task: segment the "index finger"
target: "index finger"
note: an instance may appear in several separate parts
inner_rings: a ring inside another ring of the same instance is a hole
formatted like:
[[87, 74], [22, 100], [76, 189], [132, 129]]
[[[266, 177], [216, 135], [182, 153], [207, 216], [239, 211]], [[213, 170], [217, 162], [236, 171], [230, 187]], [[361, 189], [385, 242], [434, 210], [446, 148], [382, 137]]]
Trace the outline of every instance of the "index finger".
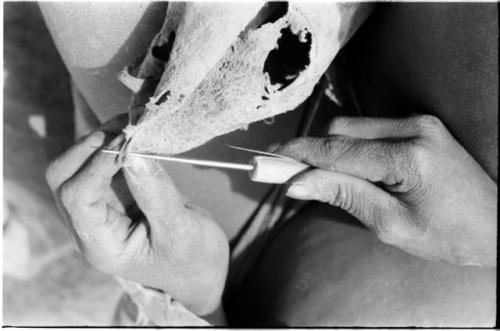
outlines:
[[46, 172], [46, 179], [51, 189], [54, 190], [58, 187], [76, 172], [89, 157], [95, 152], [96, 148], [104, 143], [105, 135], [103, 131], [95, 131], [81, 138], [71, 147], [57, 158], [51, 162]]
[[298, 138], [278, 146], [275, 153], [293, 158], [315, 167], [327, 170], [340, 172], [368, 180], [372, 182], [382, 182], [387, 185], [394, 185], [402, 182], [404, 173], [404, 155], [401, 155], [400, 143], [383, 140], [371, 140], [357, 139], [344, 136], [332, 136], [324, 138], [318, 138], [310, 137]]
[[[89, 204], [99, 201], [102, 195], [102, 190], [110, 187], [113, 176], [120, 170], [122, 164], [121, 163], [116, 155], [97, 152], [91, 159], [86, 166], [79, 170], [73, 178], [71, 185], [77, 188], [78, 199], [80, 203]], [[123, 133], [113, 139], [107, 147], [109, 149], [115, 149], [119, 147], [124, 140], [125, 136]]]
[[46, 178], [49, 185], [53, 191], [69, 178], [74, 175], [77, 171], [96, 150], [96, 148], [101, 147], [107, 140], [106, 133], [117, 134], [126, 124], [128, 120], [128, 114], [122, 114], [113, 118], [102, 125], [96, 130], [81, 138], [71, 147], [50, 164], [46, 172]]

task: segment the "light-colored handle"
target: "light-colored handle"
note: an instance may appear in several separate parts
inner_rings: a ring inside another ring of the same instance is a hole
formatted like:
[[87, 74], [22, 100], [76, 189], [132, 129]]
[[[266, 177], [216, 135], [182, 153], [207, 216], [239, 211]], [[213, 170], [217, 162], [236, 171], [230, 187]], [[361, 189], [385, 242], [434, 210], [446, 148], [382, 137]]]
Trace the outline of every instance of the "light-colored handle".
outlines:
[[254, 168], [250, 173], [250, 179], [255, 182], [278, 184], [282, 184], [286, 182], [292, 177], [310, 167], [309, 165], [290, 159], [286, 158], [262, 156], [254, 156], [253, 161]]

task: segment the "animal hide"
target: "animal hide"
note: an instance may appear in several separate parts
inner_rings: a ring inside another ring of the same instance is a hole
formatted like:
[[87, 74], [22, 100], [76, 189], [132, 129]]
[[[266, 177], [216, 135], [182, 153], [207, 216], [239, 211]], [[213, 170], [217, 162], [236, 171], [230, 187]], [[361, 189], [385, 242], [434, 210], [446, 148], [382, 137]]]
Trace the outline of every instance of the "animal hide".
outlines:
[[[164, 26], [154, 39], [137, 75], [142, 84], [137, 87], [130, 109], [131, 123], [125, 130], [127, 137], [127, 147], [130, 151], [175, 154], [194, 148], [217, 136], [245, 127], [249, 124], [294, 109], [307, 98], [340, 49], [372, 9], [370, 4], [350, 3], [346, 4], [338, 3], [281, 2], [277, 3], [184, 3], [174, 2], [169, 5]], [[154, 94], [148, 93], [154, 88]]]

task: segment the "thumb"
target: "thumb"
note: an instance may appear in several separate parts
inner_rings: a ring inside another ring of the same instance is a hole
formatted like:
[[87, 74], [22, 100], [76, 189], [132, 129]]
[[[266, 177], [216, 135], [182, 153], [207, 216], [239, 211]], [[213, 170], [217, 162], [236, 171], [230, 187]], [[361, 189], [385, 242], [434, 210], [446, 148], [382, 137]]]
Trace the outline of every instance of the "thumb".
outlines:
[[164, 225], [166, 220], [174, 220], [175, 216], [185, 212], [186, 210], [182, 199], [170, 177], [158, 161], [140, 158], [141, 157], [130, 157], [127, 161], [124, 167], [124, 172], [127, 183], [134, 198], [140, 209], [146, 216], [152, 227], [156, 225]]
[[374, 230], [378, 235], [391, 231], [386, 227], [391, 227], [395, 226], [394, 221], [400, 219], [397, 217], [393, 217], [399, 209], [400, 202], [391, 195], [368, 181], [352, 176], [336, 172], [318, 169], [313, 169], [293, 178], [287, 193], [289, 197], [302, 200], [316, 200], [328, 203], [344, 210], [355, 217], [362, 222], [368, 227]]

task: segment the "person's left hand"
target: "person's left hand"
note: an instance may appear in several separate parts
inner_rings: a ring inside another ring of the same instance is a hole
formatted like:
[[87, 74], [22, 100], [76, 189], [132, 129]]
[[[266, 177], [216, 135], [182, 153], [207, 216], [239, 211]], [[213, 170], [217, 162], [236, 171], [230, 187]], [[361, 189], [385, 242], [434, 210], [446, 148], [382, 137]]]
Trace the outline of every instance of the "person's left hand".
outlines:
[[77, 142], [68, 150], [52, 162], [46, 173], [47, 180], [66, 224], [81, 253], [95, 267], [101, 271], [150, 287], [164, 291], [183, 304], [194, 313], [202, 316], [210, 314], [219, 308], [229, 262], [229, 250], [226, 236], [215, 220], [206, 212], [186, 202], [178, 191], [169, 175], [158, 162], [130, 156], [125, 165], [114, 155], [99, 152], [101, 148], [118, 150], [124, 140], [124, 133], [116, 135], [128, 121], [126, 116], [115, 118]]
[[318, 168], [307, 171], [290, 180], [287, 195], [293, 198], [326, 202], [343, 209], [359, 219], [383, 241], [415, 255], [430, 259], [441, 260], [464, 265], [483, 265], [496, 266], [497, 204], [497, 187], [495, 182], [454, 138], [437, 118], [426, 115], [400, 119], [338, 117], [332, 124], [329, 131], [331, 135], [325, 138], [298, 138], [270, 149], [276, 153], [291, 157]]

